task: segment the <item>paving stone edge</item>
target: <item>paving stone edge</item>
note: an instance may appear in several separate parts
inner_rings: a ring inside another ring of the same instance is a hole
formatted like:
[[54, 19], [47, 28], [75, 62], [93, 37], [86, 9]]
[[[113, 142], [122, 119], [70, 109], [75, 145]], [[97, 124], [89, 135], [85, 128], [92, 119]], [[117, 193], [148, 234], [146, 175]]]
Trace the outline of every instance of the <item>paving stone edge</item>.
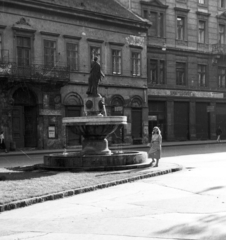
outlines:
[[72, 189], [56, 193], [49, 194], [38, 197], [31, 198], [23, 200], [11, 202], [6, 204], [0, 205], [0, 213], [2, 212], [11, 210], [28, 206], [38, 203], [41, 203], [47, 201], [61, 199], [65, 197], [67, 197], [79, 194], [96, 190], [105, 188], [135, 181], [143, 179], [157, 176], [175, 172], [183, 169], [183, 167], [178, 165], [177, 167], [173, 167], [169, 169], [165, 170], [160, 170], [156, 172], [141, 174], [140, 175], [128, 178], [104, 183], [92, 186], [82, 188]]

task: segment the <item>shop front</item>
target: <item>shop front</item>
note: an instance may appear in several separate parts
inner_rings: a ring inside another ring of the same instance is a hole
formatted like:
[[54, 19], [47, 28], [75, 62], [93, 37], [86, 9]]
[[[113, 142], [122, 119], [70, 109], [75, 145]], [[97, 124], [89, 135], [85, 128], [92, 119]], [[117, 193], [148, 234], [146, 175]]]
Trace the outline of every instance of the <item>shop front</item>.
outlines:
[[224, 94], [219, 92], [214, 92], [173, 90], [153, 89], [149, 89], [148, 92], [149, 116], [148, 115], [149, 123], [149, 136], [151, 133], [153, 126], [159, 126], [163, 135], [163, 139], [170, 141], [204, 140], [215, 139], [216, 135], [216, 129], [219, 125], [223, 130], [222, 138], [226, 138], [226, 107]]

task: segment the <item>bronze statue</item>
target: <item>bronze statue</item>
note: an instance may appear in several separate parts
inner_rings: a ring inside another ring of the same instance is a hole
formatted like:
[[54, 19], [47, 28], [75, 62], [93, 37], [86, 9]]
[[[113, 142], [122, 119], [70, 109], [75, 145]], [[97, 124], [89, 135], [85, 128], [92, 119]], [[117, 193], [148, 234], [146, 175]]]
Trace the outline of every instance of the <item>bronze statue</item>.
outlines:
[[96, 57], [94, 57], [94, 61], [92, 61], [90, 75], [88, 81], [88, 88], [87, 92], [86, 92], [88, 96], [92, 96], [96, 97], [99, 96], [98, 91], [97, 91], [99, 83], [105, 75], [104, 74], [101, 70], [100, 64], [98, 62], [98, 58]]

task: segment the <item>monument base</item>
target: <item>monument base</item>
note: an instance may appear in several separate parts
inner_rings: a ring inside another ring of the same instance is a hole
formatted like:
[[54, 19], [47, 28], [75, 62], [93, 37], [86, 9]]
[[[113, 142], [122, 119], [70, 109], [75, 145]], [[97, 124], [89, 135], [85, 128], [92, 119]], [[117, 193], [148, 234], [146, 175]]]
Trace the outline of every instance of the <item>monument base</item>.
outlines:
[[99, 140], [95, 139], [84, 139], [82, 143], [82, 154], [85, 155], [107, 155], [111, 154], [111, 150], [109, 150], [108, 146], [108, 142], [107, 139], [103, 139]]

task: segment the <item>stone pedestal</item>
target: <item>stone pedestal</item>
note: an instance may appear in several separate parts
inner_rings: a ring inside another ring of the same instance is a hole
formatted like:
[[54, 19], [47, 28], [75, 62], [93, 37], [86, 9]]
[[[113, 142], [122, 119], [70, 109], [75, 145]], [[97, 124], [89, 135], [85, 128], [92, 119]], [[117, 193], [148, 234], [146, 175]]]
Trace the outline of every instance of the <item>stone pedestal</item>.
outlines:
[[105, 105], [105, 101], [103, 97], [99, 96], [97, 97], [88, 97], [84, 99], [84, 110], [87, 116], [96, 116], [100, 114], [101, 114], [105, 115], [104, 110]]
[[84, 139], [82, 143], [82, 154], [87, 155], [104, 155], [111, 154], [111, 149], [110, 151], [108, 147], [108, 143], [107, 139], [103, 139], [99, 140], [91, 139], [87, 138], [89, 139]]

